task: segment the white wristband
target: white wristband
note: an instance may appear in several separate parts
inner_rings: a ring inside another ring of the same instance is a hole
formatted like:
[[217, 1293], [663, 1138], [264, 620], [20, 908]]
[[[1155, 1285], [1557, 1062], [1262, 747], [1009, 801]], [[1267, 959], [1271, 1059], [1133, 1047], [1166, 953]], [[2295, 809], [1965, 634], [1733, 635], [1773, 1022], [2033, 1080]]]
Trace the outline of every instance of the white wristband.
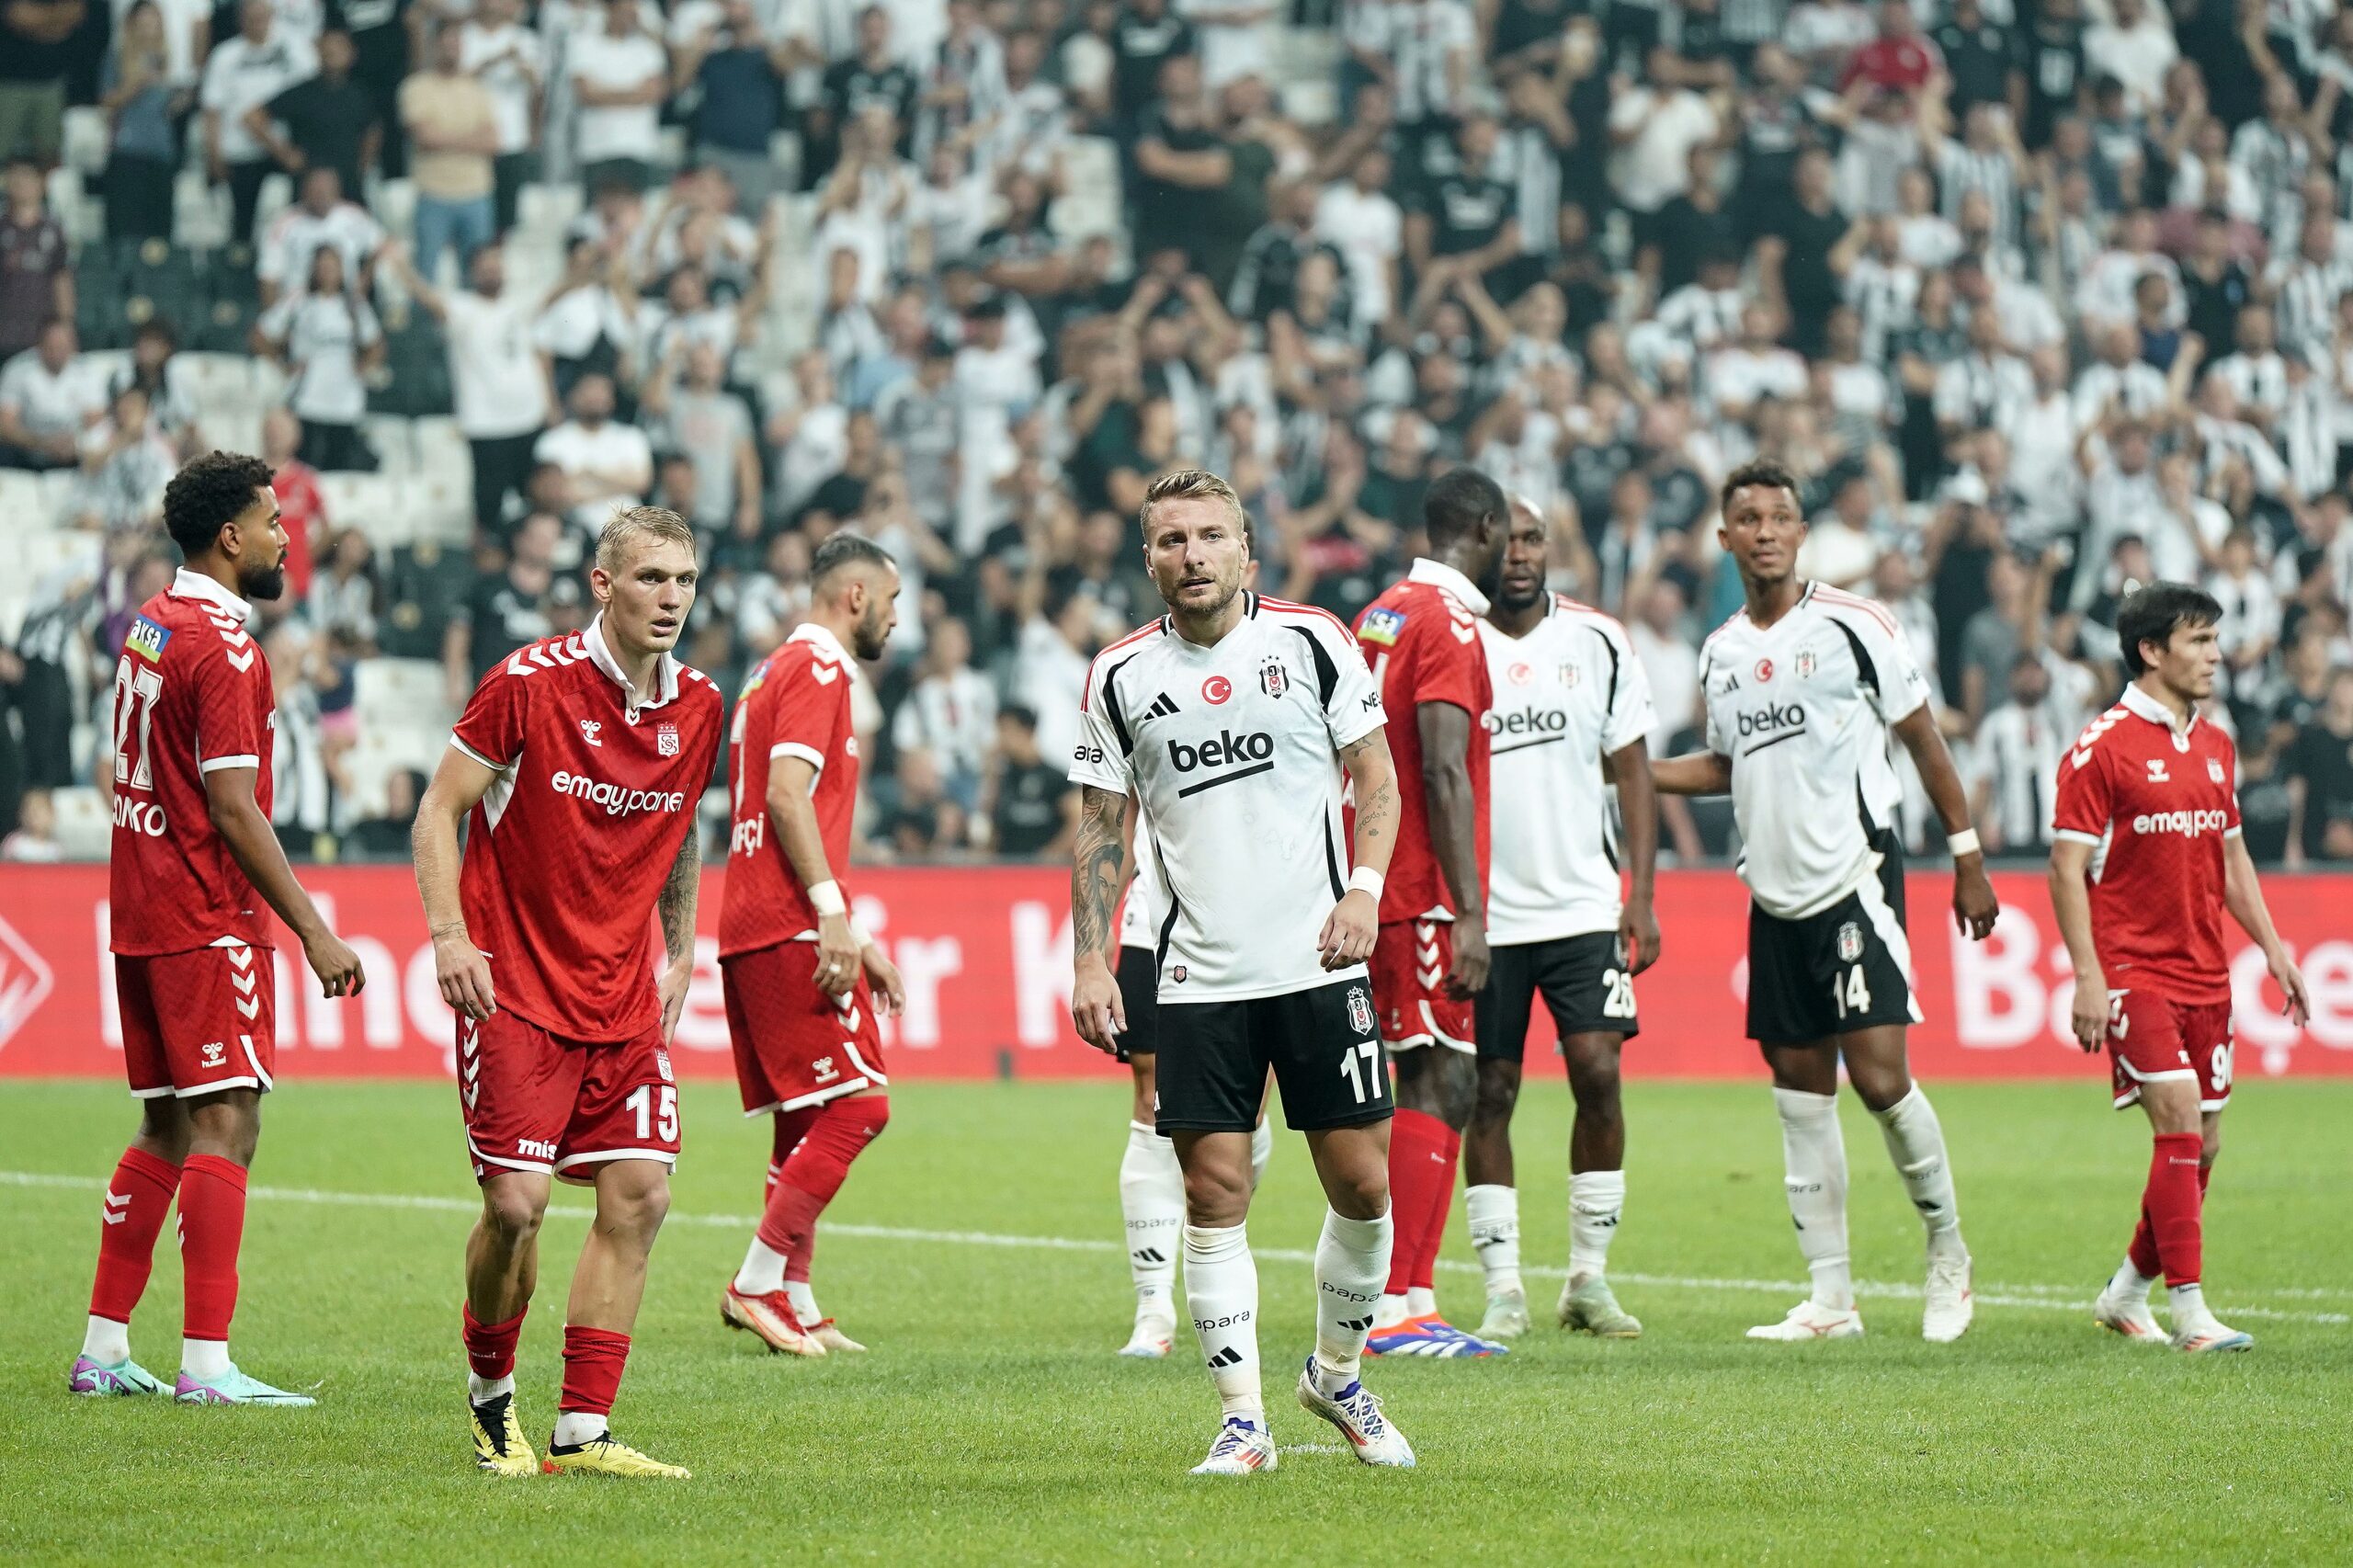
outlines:
[[1353, 869], [1348, 881], [1348, 888], [1365, 892], [1378, 903], [1381, 898], [1385, 885], [1384, 873], [1360, 865]]
[[861, 951], [866, 948], [874, 945], [875, 939], [871, 933], [867, 930], [860, 922], [853, 919], [851, 923], [852, 935], [857, 945]]
[[1965, 856], [1982, 853], [1980, 837], [1973, 828], [1948, 835], [1948, 847], [1950, 854], [1956, 860]]
[[847, 913], [847, 903], [836, 881], [830, 880], [809, 887], [808, 893], [812, 906], [821, 917], [839, 916]]

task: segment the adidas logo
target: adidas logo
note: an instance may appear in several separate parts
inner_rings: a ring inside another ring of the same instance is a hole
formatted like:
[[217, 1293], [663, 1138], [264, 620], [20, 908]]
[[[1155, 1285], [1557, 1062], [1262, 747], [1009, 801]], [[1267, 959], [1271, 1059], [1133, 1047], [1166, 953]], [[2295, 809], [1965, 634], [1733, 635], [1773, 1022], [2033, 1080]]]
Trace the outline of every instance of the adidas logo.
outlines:
[[1338, 1325], [1345, 1331], [1351, 1333], [1368, 1331], [1373, 1323], [1370, 1316], [1359, 1319], [1345, 1321]]
[[1178, 706], [1165, 693], [1161, 693], [1147, 709], [1144, 716], [1148, 718], [1162, 718], [1175, 716], [1179, 712]]
[[1166, 1255], [1159, 1249], [1148, 1247], [1136, 1250], [1131, 1256], [1137, 1262], [1154, 1264], [1160, 1264], [1169, 1261]]
[[1233, 1346], [1228, 1346], [1207, 1358], [1207, 1365], [1213, 1369], [1228, 1368], [1241, 1364], [1245, 1358], [1241, 1352]]

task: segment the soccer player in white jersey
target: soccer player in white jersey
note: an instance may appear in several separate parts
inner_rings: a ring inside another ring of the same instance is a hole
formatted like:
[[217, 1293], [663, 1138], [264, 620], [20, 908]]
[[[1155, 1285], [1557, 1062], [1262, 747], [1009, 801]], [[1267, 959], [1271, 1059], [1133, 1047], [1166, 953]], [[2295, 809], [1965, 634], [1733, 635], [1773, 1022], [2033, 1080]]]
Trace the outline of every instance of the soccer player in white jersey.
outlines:
[[[1156, 1131], [1171, 1136], [1186, 1185], [1185, 1288], [1197, 1336], [1223, 1408], [1223, 1423], [1197, 1474], [1249, 1475], [1277, 1466], [1259, 1385], [1256, 1268], [1246, 1240], [1251, 1133], [1271, 1068], [1290, 1126], [1303, 1132], [1329, 1206], [1315, 1255], [1317, 1337], [1297, 1387], [1302, 1406], [1336, 1426], [1365, 1463], [1411, 1466], [1413, 1451], [1358, 1379], [1358, 1365], [1392, 1254], [1386, 1142], [1392, 1105], [1364, 962], [1375, 941], [1380, 892], [1398, 827], [1397, 792], [1379, 694], [1347, 628], [1326, 613], [1244, 591], [1248, 548], [1240, 504], [1222, 479], [1188, 469], [1154, 480], [1141, 512], [1146, 562], [1170, 613], [1098, 653], [1087, 676], [1071, 777], [1084, 790], [1073, 872], [1074, 1020], [1088, 1044], [1113, 1052], [1128, 1021], [1112, 965], [1127, 802], [1134, 799], [1169, 897], [1154, 948], [1158, 983]], [[1342, 842], [1342, 770], [1355, 790], [1353, 855]]]
[[[1129, 809], [1131, 879], [1121, 908], [1116, 978], [1125, 1009], [1126, 1028], [1118, 1041], [1118, 1052], [1131, 1066], [1132, 1093], [1129, 1134], [1120, 1165], [1120, 1190], [1124, 1238], [1135, 1295], [1133, 1325], [1121, 1357], [1162, 1359], [1172, 1348], [1176, 1320], [1174, 1283], [1185, 1218], [1185, 1185], [1172, 1139], [1155, 1130], [1157, 1020], [1157, 939], [1168, 905], [1149, 827], [1137, 823], [1132, 801]], [[1252, 1186], [1254, 1190], [1271, 1155], [1272, 1132], [1262, 1113], [1251, 1139]]]
[[[1529, 500], [1515, 496], [1497, 591], [1479, 628], [1495, 694], [1489, 714], [1493, 859], [1486, 918], [1493, 964], [1476, 1006], [1477, 1097], [1463, 1145], [1470, 1235], [1485, 1273], [1487, 1309], [1478, 1337], [1509, 1339], [1526, 1332], [1529, 1321], [1518, 1258], [1518, 1215], [1510, 1131], [1534, 1001], [1540, 994], [1555, 1024], [1576, 1108], [1570, 1144], [1570, 1274], [1556, 1308], [1561, 1325], [1607, 1337], [1638, 1337], [1642, 1324], [1619, 1305], [1603, 1274], [1626, 1191], [1619, 1066], [1622, 1043], [1638, 1032], [1632, 979], [1657, 960], [1661, 938], [1653, 906], [1658, 815], [1645, 737], [1657, 722], [1648, 680], [1622, 625], [1546, 587], [1547, 520]], [[1608, 787], [1613, 780], [1624, 833], [1613, 833]], [[1620, 861], [1628, 869], [1631, 892], [1621, 897]]]
[[1656, 788], [1675, 794], [1732, 794], [1744, 847], [1739, 869], [1751, 891], [1746, 1027], [1770, 1066], [1783, 1134], [1788, 1200], [1813, 1277], [1813, 1292], [1780, 1322], [1750, 1329], [1750, 1338], [1788, 1341], [1859, 1336], [1846, 1225], [1847, 1164], [1836, 1098], [1841, 1060], [1857, 1094], [1881, 1123], [1887, 1149], [1928, 1233], [1923, 1337], [1941, 1344], [1960, 1337], [1972, 1318], [1970, 1256], [1961, 1240], [1950, 1167], [1937, 1115], [1908, 1073], [1904, 1028], [1916, 1020], [1899, 848], [1892, 819], [1900, 793], [1889, 737], [1901, 740], [1915, 760], [1955, 858], [1954, 918], [1971, 938], [1983, 940], [1999, 914], [1957, 772], [1936, 727], [1925, 680], [1893, 618], [1880, 605], [1798, 577], [1795, 562], [1807, 531], [1792, 475], [1763, 459], [1734, 470], [1722, 489], [1719, 539], [1738, 567], [1747, 604], [1706, 641], [1700, 661], [1708, 751], [1654, 764]]

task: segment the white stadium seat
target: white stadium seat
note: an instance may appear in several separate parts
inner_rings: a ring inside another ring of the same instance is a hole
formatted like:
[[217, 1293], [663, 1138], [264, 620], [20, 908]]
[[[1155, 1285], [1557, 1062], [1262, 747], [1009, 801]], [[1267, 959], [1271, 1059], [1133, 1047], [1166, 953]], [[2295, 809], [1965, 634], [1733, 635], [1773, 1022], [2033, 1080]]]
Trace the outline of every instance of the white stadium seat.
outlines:
[[111, 847], [112, 823], [108, 808], [94, 787], [77, 786], [53, 791], [51, 797], [56, 817], [55, 835], [60, 849], [67, 859], [106, 861]]

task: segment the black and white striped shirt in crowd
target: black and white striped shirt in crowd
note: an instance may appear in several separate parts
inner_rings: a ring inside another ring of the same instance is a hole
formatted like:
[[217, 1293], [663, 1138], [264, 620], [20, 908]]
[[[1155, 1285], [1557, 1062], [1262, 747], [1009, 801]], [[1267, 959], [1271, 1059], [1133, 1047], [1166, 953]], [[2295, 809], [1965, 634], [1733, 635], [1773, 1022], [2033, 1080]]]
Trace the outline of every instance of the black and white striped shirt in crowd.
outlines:
[[2217, 377], [2231, 389], [2243, 415], [2258, 415], [2267, 420], [2278, 417], [2288, 404], [2289, 384], [2285, 358], [2276, 351], [2256, 356], [2237, 352], [2214, 362], [2208, 373]]
[[2048, 700], [2029, 709], [2006, 702], [1988, 712], [1976, 738], [1973, 772], [1988, 788], [1988, 813], [1998, 826], [2004, 849], [2020, 851], [2048, 846], [2053, 815], [2060, 759], [2073, 735], [2064, 716], [2053, 711], [2057, 704]]
[[1940, 212], [1949, 222], [1959, 223], [1963, 198], [1971, 191], [1984, 191], [1992, 210], [1994, 227], [1992, 237], [1998, 248], [2010, 249], [2018, 245], [2020, 189], [2017, 167], [2010, 153], [2005, 147], [1978, 152], [1957, 141], [1947, 140], [1939, 146], [1936, 162], [1940, 191]]
[[2277, 424], [2277, 438], [2296, 494], [2308, 502], [2334, 487], [2337, 460], [2336, 400], [2325, 377], [2316, 373], [2290, 387]]
[[1921, 281], [1920, 270], [1905, 262], [1885, 263], [1868, 254], [1855, 261], [1844, 281], [1843, 293], [1859, 318], [1862, 357], [1878, 364], [1886, 362], [1890, 335], [1914, 324]]
[[2272, 278], [2275, 288], [2279, 341], [2281, 348], [2305, 350], [2309, 358], [2326, 355], [2332, 342], [2337, 299], [2353, 285], [2353, 267], [2336, 258], [2318, 263], [2297, 256], [2274, 265]]
[[2245, 170], [2256, 194], [2266, 224], [2276, 223], [2286, 202], [2301, 204], [2300, 187], [2313, 163], [2313, 148], [2302, 130], [2283, 130], [2264, 118], [2244, 122], [2233, 137], [2229, 156], [2231, 164]]
[[1779, 38], [1789, 11], [1789, 0], [1722, 0], [1720, 11], [1722, 32], [1727, 40], [1738, 43], [1754, 44]]

